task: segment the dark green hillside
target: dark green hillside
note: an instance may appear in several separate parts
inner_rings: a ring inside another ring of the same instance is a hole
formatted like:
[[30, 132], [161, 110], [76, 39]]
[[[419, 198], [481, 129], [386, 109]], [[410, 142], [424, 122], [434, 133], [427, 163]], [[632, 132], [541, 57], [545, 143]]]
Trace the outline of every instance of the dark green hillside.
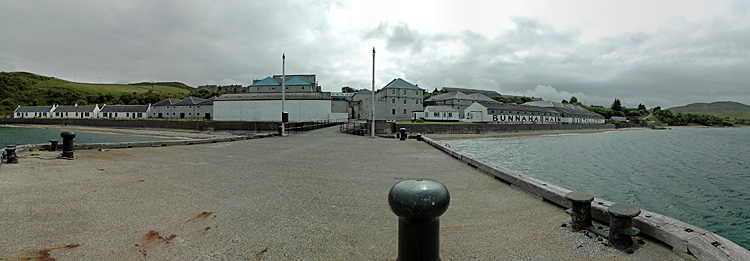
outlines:
[[721, 102], [705, 103], [695, 103], [683, 106], [669, 108], [670, 111], [682, 113], [703, 114], [707, 114], [723, 118], [727, 118], [750, 119], [750, 106], [740, 103], [728, 101], [719, 101]]
[[174, 98], [183, 99], [192, 93], [195, 89], [179, 82], [156, 82], [152, 83], [148, 82], [133, 84], [96, 84], [71, 82], [51, 77], [42, 76], [26, 72], [0, 72], [0, 116], [10, 115], [18, 105], [27, 106], [37, 106], [57, 104], [62, 105], [72, 105], [76, 103], [80, 105], [95, 104], [145, 104], [158, 102], [166, 98]]

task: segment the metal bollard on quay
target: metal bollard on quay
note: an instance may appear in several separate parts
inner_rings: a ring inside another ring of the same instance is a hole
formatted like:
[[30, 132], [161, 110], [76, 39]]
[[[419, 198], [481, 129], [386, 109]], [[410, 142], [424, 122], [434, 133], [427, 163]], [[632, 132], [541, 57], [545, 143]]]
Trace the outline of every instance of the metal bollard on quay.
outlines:
[[574, 231], [586, 230], [592, 226], [592, 222], [591, 203], [594, 199], [593, 195], [587, 193], [581, 192], [568, 192], [565, 196], [571, 203], [571, 216], [572, 220], [571, 225], [571, 230]]
[[615, 204], [610, 206], [608, 210], [610, 217], [610, 228], [608, 240], [609, 240], [610, 244], [616, 248], [621, 249], [627, 248], [633, 245], [632, 235], [633, 236], [637, 235], [640, 231], [639, 229], [632, 227], [632, 219], [640, 214], [641, 210], [636, 206], [628, 204]]
[[49, 150], [47, 151], [57, 151], [58, 141], [59, 140], [51, 140], [53, 139], [49, 140], [50, 144]]
[[400, 133], [400, 140], [403, 141], [407, 139], [406, 128], [401, 128], [399, 129]]
[[17, 164], [18, 162], [18, 158], [16, 154], [16, 146], [14, 145], [9, 145], [5, 148], [6, 152], [6, 163], [9, 164]]
[[71, 159], [75, 158], [74, 155], [74, 141], [73, 141], [76, 135], [76, 133], [71, 131], [65, 131], [60, 134], [63, 140], [63, 146], [62, 150], [63, 150], [61, 157]]
[[398, 241], [398, 260], [440, 260], [439, 225], [439, 218], [448, 208], [450, 201], [450, 195], [446, 187], [440, 182], [429, 179], [408, 179], [396, 183], [391, 189], [388, 196], [388, 201], [392, 210], [399, 218]]

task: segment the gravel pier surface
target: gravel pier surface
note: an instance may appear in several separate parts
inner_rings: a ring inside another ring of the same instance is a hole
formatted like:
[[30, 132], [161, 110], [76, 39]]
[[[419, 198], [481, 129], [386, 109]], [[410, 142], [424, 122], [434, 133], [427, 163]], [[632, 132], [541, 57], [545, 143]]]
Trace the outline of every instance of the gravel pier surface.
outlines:
[[485, 173], [459, 161], [423, 142], [382, 138], [371, 138], [338, 133], [338, 126], [288, 136], [199, 145], [75, 151], [75, 160], [51, 159], [53, 152], [25, 152], [21, 154], [20, 164], [0, 164], [0, 260], [46, 259], [75, 260], [394, 260], [397, 255], [398, 220], [388, 206], [387, 195], [392, 185], [405, 178], [431, 178], [444, 183], [451, 194], [450, 206], [441, 219], [441, 257], [447, 260], [682, 260], [670, 248], [647, 238], [645, 246], [629, 255], [605, 246], [595, 238], [571, 232], [560, 224], [571, 222], [565, 210], [500, 181]]

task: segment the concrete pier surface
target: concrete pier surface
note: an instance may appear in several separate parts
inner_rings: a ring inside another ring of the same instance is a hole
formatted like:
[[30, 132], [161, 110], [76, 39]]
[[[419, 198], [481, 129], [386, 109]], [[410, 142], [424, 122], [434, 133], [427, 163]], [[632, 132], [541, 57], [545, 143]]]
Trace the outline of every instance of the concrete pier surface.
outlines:
[[[326, 260], [394, 260], [397, 255], [397, 218], [388, 207], [387, 194], [396, 182], [409, 178], [430, 178], [444, 183], [451, 194], [450, 207], [440, 219], [441, 255], [444, 260], [482, 259], [504, 260], [683, 260], [666, 245], [647, 239], [645, 246], [630, 255], [605, 246], [595, 238], [567, 231], [561, 224], [570, 222], [570, 216], [562, 209], [455, 159], [421, 141], [363, 137], [338, 133], [338, 128], [334, 127], [289, 136], [200, 145], [76, 151], [74, 160], [22, 157], [19, 164], [0, 164], [0, 260], [12, 260], [53, 258], [60, 260], [278, 260], [301, 259]], [[23, 152], [21, 156], [41, 152]]]

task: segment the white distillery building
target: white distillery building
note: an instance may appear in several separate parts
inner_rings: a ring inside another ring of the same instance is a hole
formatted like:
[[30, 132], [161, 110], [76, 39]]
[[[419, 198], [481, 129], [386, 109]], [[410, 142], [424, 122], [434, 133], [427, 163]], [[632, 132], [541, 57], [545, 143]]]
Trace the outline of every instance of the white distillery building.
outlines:
[[[265, 92], [265, 93], [224, 94], [213, 100], [214, 119], [218, 121], [266, 121], [277, 122], [281, 121], [282, 101], [282, 93]], [[346, 119], [346, 113], [331, 113], [331, 95], [327, 92], [317, 92], [301, 93], [285, 93], [284, 110], [289, 113], [289, 122], [300, 122], [326, 120], [335, 120]]]
[[99, 113], [99, 118], [120, 119], [145, 119], [149, 117], [149, 113], [151, 109], [151, 104], [147, 105], [108, 105], [104, 104]]
[[424, 112], [413, 112], [413, 120], [439, 121], [459, 121], [460, 115], [460, 111], [456, 109], [449, 106], [425, 106]]
[[52, 112], [56, 109], [57, 105], [49, 106], [19, 106], [14, 110], [14, 118], [26, 118], [47, 117], [52, 117]]

